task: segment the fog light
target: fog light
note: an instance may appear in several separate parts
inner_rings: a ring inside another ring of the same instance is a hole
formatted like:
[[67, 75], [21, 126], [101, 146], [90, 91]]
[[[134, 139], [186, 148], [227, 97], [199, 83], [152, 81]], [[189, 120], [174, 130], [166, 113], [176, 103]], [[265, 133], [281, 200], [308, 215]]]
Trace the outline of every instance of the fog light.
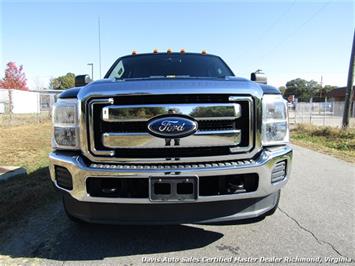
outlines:
[[271, 182], [273, 183], [281, 181], [285, 179], [286, 177], [286, 173], [287, 165], [286, 160], [278, 162], [277, 162], [274, 167], [271, 174]]
[[70, 173], [66, 168], [59, 166], [55, 166], [55, 179], [58, 186], [65, 189], [70, 190], [74, 189], [73, 188], [73, 186], [72, 177]]

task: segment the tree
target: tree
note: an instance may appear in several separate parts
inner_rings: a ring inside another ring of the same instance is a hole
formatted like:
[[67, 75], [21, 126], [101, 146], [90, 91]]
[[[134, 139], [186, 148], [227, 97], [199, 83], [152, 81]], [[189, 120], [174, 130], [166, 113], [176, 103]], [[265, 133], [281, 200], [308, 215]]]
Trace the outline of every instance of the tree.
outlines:
[[284, 95], [286, 90], [286, 87], [284, 86], [280, 86], [279, 89], [282, 95]]
[[313, 80], [309, 81], [299, 78], [286, 82], [286, 89], [284, 93], [284, 97], [286, 98], [291, 95], [295, 95], [295, 97], [305, 101], [309, 101], [310, 99], [311, 98], [315, 96], [319, 96], [319, 92], [322, 88], [320, 84], [317, 82]]
[[75, 86], [75, 74], [70, 72], [66, 74], [67, 75], [56, 77], [58, 78], [52, 78], [50, 81], [49, 87], [52, 89], [56, 89], [61, 90], [71, 88]]
[[330, 85], [326, 85], [320, 89], [319, 93], [319, 97], [323, 98], [327, 97], [327, 94], [331, 91], [337, 88], [338, 87]]
[[27, 84], [27, 80], [24, 72], [23, 71], [23, 66], [21, 65], [18, 67], [15, 62], [7, 62], [7, 67], [5, 71], [5, 77], [1, 80], [0, 81], [0, 88], [9, 89], [25, 90], [27, 91], [28, 89]]

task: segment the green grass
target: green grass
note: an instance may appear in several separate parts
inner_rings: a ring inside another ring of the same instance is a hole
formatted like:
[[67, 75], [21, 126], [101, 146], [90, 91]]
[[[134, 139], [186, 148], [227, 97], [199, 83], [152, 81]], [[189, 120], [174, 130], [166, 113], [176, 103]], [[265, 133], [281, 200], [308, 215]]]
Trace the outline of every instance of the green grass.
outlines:
[[351, 128], [346, 130], [344, 130], [337, 128], [325, 127], [321, 127], [309, 125], [304, 125], [300, 124], [295, 128], [291, 130], [291, 141], [296, 144], [319, 151], [333, 155], [341, 159], [351, 162], [355, 162], [355, 129]]

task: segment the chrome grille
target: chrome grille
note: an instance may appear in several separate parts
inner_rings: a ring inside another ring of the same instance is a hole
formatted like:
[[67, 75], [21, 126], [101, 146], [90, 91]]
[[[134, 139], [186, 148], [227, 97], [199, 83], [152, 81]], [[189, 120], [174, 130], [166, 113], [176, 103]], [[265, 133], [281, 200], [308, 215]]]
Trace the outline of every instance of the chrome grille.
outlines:
[[[88, 101], [89, 121], [89, 148], [92, 155], [97, 156], [104, 156], [112, 158], [169, 158], [211, 156], [226, 155], [232, 153], [249, 151], [253, 146], [252, 120], [253, 102], [251, 97], [243, 97], [223, 95], [218, 95], [213, 104], [213, 98], [209, 95], [198, 96], [194, 95], [186, 95], [186, 99], [181, 96], [173, 98], [170, 94], [165, 103], [161, 103], [164, 97], [160, 95], [156, 97], [150, 96], [125, 96], [103, 99], [92, 99]], [[177, 113], [190, 116], [198, 121], [198, 131], [193, 135], [180, 139], [177, 146], [173, 140], [171, 145], [166, 145], [165, 139], [155, 137], [147, 132], [147, 120], [166, 113], [173, 108]], [[148, 104], [143, 104], [144, 98]], [[192, 103], [185, 103], [190, 99]], [[135, 98], [137, 104], [133, 104]]]

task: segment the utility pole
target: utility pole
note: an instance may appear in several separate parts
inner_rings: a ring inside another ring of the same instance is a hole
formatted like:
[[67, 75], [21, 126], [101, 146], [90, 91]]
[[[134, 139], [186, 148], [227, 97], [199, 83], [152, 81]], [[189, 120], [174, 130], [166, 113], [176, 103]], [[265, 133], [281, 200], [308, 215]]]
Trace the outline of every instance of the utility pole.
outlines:
[[98, 38], [99, 54], [99, 79], [101, 79], [101, 32], [100, 17], [98, 17]]
[[94, 76], [93, 71], [93, 65], [95, 64], [91, 63], [86, 64], [89, 66], [91, 66], [91, 79], [94, 80], [94, 77], [93, 74]]
[[353, 91], [354, 68], [355, 60], [354, 62], [355, 54], [355, 29], [354, 31], [353, 40], [351, 54], [349, 68], [347, 84], [347, 87], [345, 97], [344, 110], [342, 123], [342, 127], [343, 129], [347, 129], [349, 124], [349, 119], [351, 111], [351, 105], [353, 97], [354, 92]]

